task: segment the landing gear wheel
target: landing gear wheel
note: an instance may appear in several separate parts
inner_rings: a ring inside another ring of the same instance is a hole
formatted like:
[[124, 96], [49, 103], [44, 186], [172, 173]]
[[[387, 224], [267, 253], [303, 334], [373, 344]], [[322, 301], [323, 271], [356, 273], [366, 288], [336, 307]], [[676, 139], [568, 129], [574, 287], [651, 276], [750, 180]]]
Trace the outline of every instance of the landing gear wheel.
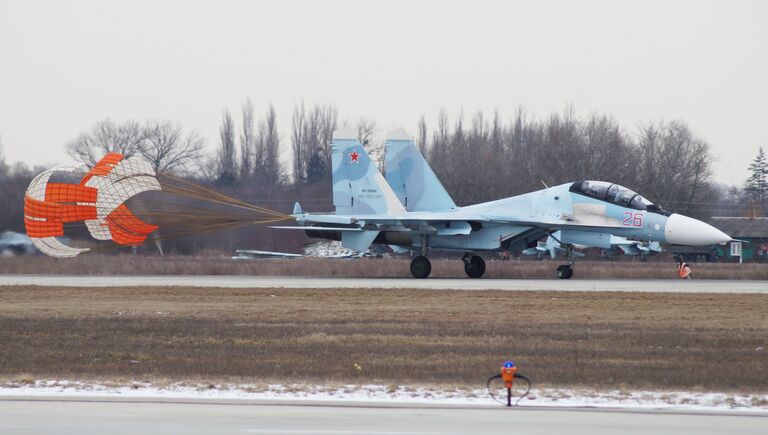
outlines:
[[573, 275], [573, 266], [569, 264], [563, 264], [565, 265], [560, 265], [556, 270], [556, 274], [557, 278], [562, 279], [570, 279]]
[[486, 265], [483, 259], [484, 258], [474, 255], [465, 260], [464, 264], [465, 272], [470, 278], [478, 278], [482, 277], [486, 269]]
[[425, 257], [420, 255], [412, 259], [410, 267], [410, 271], [415, 278], [426, 278], [430, 275], [431, 271], [431, 264], [429, 260]]

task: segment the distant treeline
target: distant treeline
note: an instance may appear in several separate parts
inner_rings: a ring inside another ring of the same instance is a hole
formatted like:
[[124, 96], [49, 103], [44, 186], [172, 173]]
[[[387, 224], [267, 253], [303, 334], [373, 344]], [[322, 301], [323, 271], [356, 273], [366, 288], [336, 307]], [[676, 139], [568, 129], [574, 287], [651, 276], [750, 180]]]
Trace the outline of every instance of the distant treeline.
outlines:
[[[498, 111], [488, 114], [478, 111], [468, 116], [460, 112], [452, 117], [443, 109], [432, 126], [421, 116], [413, 138], [459, 206], [496, 199], [584, 178], [611, 181], [629, 187], [666, 209], [705, 219], [714, 215], [765, 215], [767, 191], [765, 159], [750, 166], [750, 184], [739, 189], [713, 183], [710, 146], [682, 121], [654, 121], [630, 128], [622, 127], [612, 115], [595, 113], [580, 117], [572, 107], [540, 118], [519, 107], [511, 117], [503, 117]], [[216, 146], [207, 153], [204, 139], [195, 130], [185, 131], [178, 123], [157, 120], [116, 122], [105, 118], [63, 146], [74, 160], [93, 165], [104, 153], [115, 151], [128, 156], [141, 155], [152, 163], [158, 173], [172, 173], [221, 190], [233, 196], [283, 212], [290, 211], [296, 199], [309, 211], [328, 211], [332, 209], [330, 178], [330, 143], [333, 131], [342, 125], [356, 129], [359, 140], [366, 145], [373, 158], [383, 162], [385, 134], [372, 119], [340, 120], [336, 106], [296, 104], [290, 118], [290, 132], [279, 132], [276, 112], [271, 105], [258, 117], [250, 100], [246, 100], [236, 118], [227, 109], [223, 113]], [[240, 248], [298, 250], [304, 240], [302, 235], [251, 228], [166, 243], [166, 250], [184, 253]], [[23, 231], [23, 196], [30, 179], [43, 168], [29, 168], [20, 162], [8, 167], [0, 144], [0, 230]]]

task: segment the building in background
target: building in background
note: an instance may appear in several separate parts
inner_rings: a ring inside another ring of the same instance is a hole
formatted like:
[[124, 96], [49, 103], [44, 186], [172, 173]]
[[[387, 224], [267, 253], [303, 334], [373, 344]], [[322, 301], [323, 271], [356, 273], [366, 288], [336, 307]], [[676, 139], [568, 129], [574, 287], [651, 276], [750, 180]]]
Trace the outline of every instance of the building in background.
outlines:
[[[747, 261], [768, 262], [768, 217], [714, 217], [710, 219], [710, 224], [730, 235], [732, 238], [744, 241], [741, 247], [742, 260]], [[738, 257], [732, 257], [732, 250], [729, 244], [721, 246], [717, 246], [718, 257], [725, 259], [731, 259], [738, 260]]]

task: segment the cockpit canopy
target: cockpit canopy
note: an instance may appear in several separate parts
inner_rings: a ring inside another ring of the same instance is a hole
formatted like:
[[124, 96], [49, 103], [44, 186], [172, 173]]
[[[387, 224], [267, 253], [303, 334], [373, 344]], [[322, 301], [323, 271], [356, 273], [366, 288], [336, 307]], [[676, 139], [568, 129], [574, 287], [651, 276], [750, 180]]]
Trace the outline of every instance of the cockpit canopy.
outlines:
[[601, 181], [586, 180], [574, 182], [569, 190], [572, 192], [579, 193], [587, 196], [606, 201], [625, 207], [633, 208], [638, 210], [661, 211], [661, 207], [654, 204], [632, 190], [617, 184]]

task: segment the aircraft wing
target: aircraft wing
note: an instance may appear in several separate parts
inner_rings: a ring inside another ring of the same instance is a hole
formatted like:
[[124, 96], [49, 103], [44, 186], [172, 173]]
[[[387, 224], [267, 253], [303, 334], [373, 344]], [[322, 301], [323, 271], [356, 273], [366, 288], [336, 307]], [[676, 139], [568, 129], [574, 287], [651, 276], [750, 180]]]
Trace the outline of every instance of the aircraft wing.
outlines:
[[[529, 226], [551, 231], [562, 229], [572, 229], [621, 228], [620, 224], [591, 224], [571, 222], [567, 220], [535, 217], [511, 217], [475, 212], [448, 211], [444, 212], [417, 212], [398, 214], [356, 215], [358, 216], [305, 214], [296, 216], [299, 224], [328, 224], [351, 225], [347, 228], [329, 227], [313, 227], [313, 229], [331, 231], [354, 231], [354, 228], [361, 228], [366, 225], [372, 225], [377, 226], [386, 225], [391, 227], [386, 230], [393, 231], [398, 229], [392, 225], [401, 224], [405, 227], [421, 224], [446, 223], [453, 222], [487, 222], [520, 226]], [[295, 228], [293, 227], [273, 227], [277, 228]]]
[[334, 227], [312, 226], [300, 225], [298, 226], [267, 226], [270, 228], [276, 229], [299, 230], [305, 230], [310, 229], [316, 231], [330, 231], [353, 232], [358, 232], [365, 231], [360, 227]]

